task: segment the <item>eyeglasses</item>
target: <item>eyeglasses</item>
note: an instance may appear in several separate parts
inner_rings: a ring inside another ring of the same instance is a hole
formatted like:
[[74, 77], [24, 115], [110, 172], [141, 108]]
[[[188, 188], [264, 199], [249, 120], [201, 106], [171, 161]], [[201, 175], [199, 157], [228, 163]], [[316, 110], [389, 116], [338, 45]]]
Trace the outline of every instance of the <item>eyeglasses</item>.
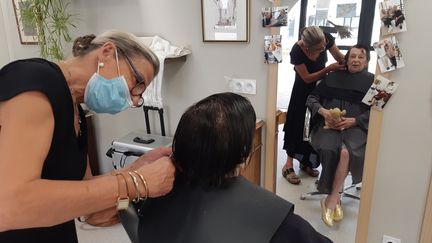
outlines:
[[324, 45], [323, 47], [315, 48], [312, 49], [312, 51], [317, 52], [321, 52], [326, 51], [324, 50], [326, 49]]
[[321, 47], [308, 48], [309, 51], [314, 52], [320, 52], [320, 53], [326, 50], [326, 47], [325, 46], [321, 46]]
[[146, 89], [146, 86], [144, 78], [141, 75], [128, 56], [127, 56], [120, 50], [131, 68], [134, 74], [135, 79], [136, 81], [136, 85], [132, 88], [130, 92], [132, 96], [138, 96], [141, 98], [140, 99], [137, 106], [133, 106], [132, 108], [138, 108], [142, 106], [144, 102], [144, 100], [142, 97], [142, 95]]
[[315, 47], [308, 48], [310, 51], [315, 52], [320, 52], [320, 53], [326, 50], [326, 47], [328, 43], [327, 39], [324, 43], [324, 45], [320, 46], [316, 45]]

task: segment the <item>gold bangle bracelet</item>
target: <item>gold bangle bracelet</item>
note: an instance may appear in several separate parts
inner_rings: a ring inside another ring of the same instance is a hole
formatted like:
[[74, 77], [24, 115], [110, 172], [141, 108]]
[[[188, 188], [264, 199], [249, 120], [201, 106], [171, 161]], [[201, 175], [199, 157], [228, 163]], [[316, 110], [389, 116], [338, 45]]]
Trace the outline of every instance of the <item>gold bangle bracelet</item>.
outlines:
[[[118, 186], [118, 196], [116, 206], [117, 210], [124, 210], [128, 208], [129, 204], [128, 188], [125, 176], [124, 175], [120, 173], [116, 173], [116, 175]], [[124, 193], [123, 194], [121, 182], [122, 183], [123, 181], [126, 189], [126, 192]]]
[[131, 200], [135, 203], [136, 203], [141, 200], [141, 198], [140, 194], [141, 194], [139, 189], [139, 185], [137, 180], [135, 176], [130, 172], [128, 172], [129, 176], [132, 178], [135, 189], [135, 193], [136, 193], [135, 199]]
[[149, 190], [148, 185], [146, 181], [142, 175], [138, 172], [135, 170], [133, 171], [131, 171], [138, 175], [141, 180], [143, 183], [143, 184], [145, 191], [145, 195], [143, 199], [141, 200], [146, 200], [149, 196]]

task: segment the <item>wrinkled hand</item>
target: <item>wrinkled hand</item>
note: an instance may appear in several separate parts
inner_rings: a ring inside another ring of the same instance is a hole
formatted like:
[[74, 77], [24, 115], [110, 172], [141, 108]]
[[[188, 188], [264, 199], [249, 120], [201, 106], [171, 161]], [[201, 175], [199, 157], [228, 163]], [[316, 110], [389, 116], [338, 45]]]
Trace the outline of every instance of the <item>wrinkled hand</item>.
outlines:
[[[142, 175], [146, 180], [149, 191], [149, 197], [157, 197], [162, 196], [170, 192], [173, 186], [174, 179], [175, 169], [174, 165], [172, 163], [171, 158], [167, 156], [164, 156], [151, 163], [145, 163], [140, 167], [135, 170]], [[158, 155], [166, 154], [162, 151], [158, 152], [163, 152]]]
[[329, 128], [333, 128], [334, 126], [338, 121], [333, 118], [331, 114], [330, 110], [324, 108], [320, 108], [318, 112], [324, 119], [326, 124]]
[[337, 62], [335, 62], [328, 66], [329, 70], [332, 71], [344, 70], [346, 69], [346, 65], [345, 64], [341, 64]]
[[341, 121], [334, 124], [332, 124], [331, 128], [336, 130], [340, 130], [341, 131], [347, 129], [356, 125], [356, 119], [351, 117], [347, 118], [342, 118], [342, 120]]

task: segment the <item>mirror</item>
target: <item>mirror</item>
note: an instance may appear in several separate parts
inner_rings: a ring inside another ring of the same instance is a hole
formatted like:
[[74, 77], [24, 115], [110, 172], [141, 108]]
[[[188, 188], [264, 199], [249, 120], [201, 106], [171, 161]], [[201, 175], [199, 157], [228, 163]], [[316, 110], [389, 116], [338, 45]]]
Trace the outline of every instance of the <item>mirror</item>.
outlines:
[[[295, 204], [296, 208], [295, 212], [303, 217], [311, 223], [316, 230], [327, 236], [336, 242], [355, 242], [357, 223], [359, 204], [358, 200], [347, 197], [343, 198], [343, 205], [345, 216], [343, 221], [330, 228], [325, 225], [321, 219], [321, 214], [320, 199], [326, 196], [317, 195], [313, 196], [307, 195], [301, 200], [302, 194], [316, 191], [316, 178], [309, 176], [306, 172], [299, 170], [299, 162], [295, 159], [293, 168], [301, 180], [301, 185], [292, 185], [282, 176], [281, 172], [287, 158], [287, 154], [283, 149], [284, 139], [283, 124], [275, 128], [279, 131], [277, 146], [277, 167], [275, 168], [276, 174], [276, 193], [280, 196]], [[341, 39], [335, 32], [333, 35], [336, 39], [336, 44], [344, 55], [349, 47], [356, 44], [359, 33], [358, 33], [360, 21], [360, 12], [362, 4], [367, 1], [355, 0], [310, 0], [305, 7], [306, 17], [305, 25], [332, 26], [327, 20], [329, 20], [338, 25], [349, 26], [352, 36], [348, 38]], [[290, 52], [292, 47], [298, 40], [299, 33], [301, 6], [302, 8], [301, 0], [282, 0], [276, 5], [283, 6], [288, 6], [289, 10], [288, 15], [288, 23], [286, 27], [281, 27], [280, 32], [282, 39], [283, 54], [282, 63], [278, 64], [277, 106], [277, 110], [286, 111], [289, 103], [295, 78], [294, 66], [290, 62]], [[371, 43], [379, 40], [379, 33], [380, 23], [377, 4], [375, 7], [375, 16], [371, 36]], [[371, 57], [368, 68], [369, 72], [375, 73], [376, 61], [377, 61], [375, 53], [371, 50]], [[351, 194], [359, 196], [360, 190], [355, 186], [347, 191]], [[329, 51], [327, 53], [328, 58], [327, 65], [336, 62]], [[351, 180], [349, 175], [345, 181], [345, 185], [351, 185]], [[317, 169], [321, 171], [321, 166]]]

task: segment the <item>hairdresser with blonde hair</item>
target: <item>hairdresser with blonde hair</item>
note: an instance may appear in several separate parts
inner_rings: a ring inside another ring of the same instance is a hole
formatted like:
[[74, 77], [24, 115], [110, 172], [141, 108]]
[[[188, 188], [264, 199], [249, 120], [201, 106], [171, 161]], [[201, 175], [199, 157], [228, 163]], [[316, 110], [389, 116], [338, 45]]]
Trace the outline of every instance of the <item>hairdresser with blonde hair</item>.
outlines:
[[[309, 175], [313, 177], [318, 177], [319, 173], [315, 168], [319, 165], [318, 157], [309, 144], [303, 141], [303, 132], [305, 111], [306, 109], [305, 104], [307, 97], [314, 88], [317, 81], [330, 72], [345, 69], [344, 60], [344, 56], [337, 47], [335, 43], [335, 39], [332, 35], [325, 33], [317, 26], [310, 26], [305, 28], [301, 32], [301, 39], [294, 44], [290, 52], [291, 64], [293, 64], [296, 75], [287, 112], [287, 118], [283, 129], [285, 133], [283, 149], [287, 151], [287, 160], [282, 170], [283, 177], [291, 184], [298, 184], [302, 181], [296, 174], [293, 168], [293, 159], [296, 158], [300, 163], [300, 169], [304, 171]], [[327, 57], [327, 49], [337, 62], [326, 67]]]
[[148, 197], [157, 197], [167, 194], [172, 188], [175, 170], [169, 158], [171, 149], [157, 149], [144, 155], [133, 165], [115, 173], [92, 177], [87, 156], [87, 137], [85, 119], [80, 103], [85, 103], [87, 107], [97, 113], [115, 114], [131, 107], [140, 107], [143, 102], [141, 96], [159, 70], [159, 61], [155, 55], [131, 34], [111, 31], [98, 36], [90, 35], [75, 39], [73, 50], [74, 57], [58, 63], [36, 58], [14, 61], [0, 69], [0, 183], [3, 187], [0, 191], [0, 242], [17, 243], [44, 243], [53, 242], [74, 243], [78, 242], [73, 218], [84, 216], [93, 224], [108, 225], [118, 222], [116, 212], [127, 208], [130, 200], [144, 200]]

